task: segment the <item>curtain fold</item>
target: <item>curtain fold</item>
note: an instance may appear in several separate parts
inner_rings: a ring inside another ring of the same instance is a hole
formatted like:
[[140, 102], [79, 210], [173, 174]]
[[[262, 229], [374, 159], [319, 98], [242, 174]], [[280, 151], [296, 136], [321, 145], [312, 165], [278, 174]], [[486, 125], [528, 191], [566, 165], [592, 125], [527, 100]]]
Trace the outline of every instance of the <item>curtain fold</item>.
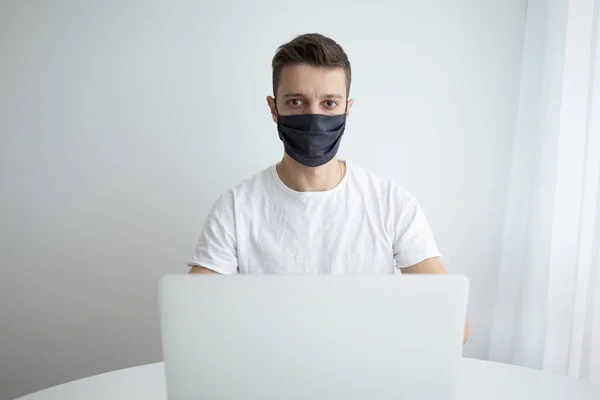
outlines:
[[519, 103], [503, 240], [503, 247], [498, 278], [489, 355], [492, 360], [552, 371], [599, 382], [600, 337], [598, 294], [598, 253], [600, 218], [600, 124], [598, 110], [600, 102], [598, 48], [598, 20], [600, 0], [529, 0], [528, 5]]

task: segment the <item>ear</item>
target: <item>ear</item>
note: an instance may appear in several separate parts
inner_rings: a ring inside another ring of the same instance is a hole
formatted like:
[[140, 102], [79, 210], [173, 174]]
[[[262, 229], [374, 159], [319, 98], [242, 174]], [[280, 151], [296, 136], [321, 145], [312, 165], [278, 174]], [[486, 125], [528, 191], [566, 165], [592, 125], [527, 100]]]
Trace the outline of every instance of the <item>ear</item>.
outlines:
[[275, 98], [274, 100], [273, 96], [268, 96], [266, 99], [269, 107], [270, 109], [271, 115], [274, 122], [277, 123], [277, 110], [275, 104]]
[[349, 99], [348, 102], [346, 113], [346, 118], [348, 118], [350, 114], [350, 110], [354, 103], [354, 99]]

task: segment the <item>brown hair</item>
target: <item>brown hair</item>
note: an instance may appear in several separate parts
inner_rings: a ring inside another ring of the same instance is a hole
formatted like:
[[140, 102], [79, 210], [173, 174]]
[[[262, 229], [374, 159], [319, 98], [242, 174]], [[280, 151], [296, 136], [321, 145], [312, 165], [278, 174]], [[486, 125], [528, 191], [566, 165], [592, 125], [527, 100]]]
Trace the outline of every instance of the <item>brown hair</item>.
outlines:
[[281, 72], [284, 66], [289, 65], [306, 64], [319, 67], [340, 67], [344, 69], [346, 76], [346, 94], [349, 95], [351, 80], [351, 66], [347, 56], [342, 47], [333, 40], [323, 35], [315, 33], [299, 35], [291, 41], [280, 46], [277, 51], [272, 61], [273, 76], [273, 90], [274, 96], [276, 96], [281, 76]]

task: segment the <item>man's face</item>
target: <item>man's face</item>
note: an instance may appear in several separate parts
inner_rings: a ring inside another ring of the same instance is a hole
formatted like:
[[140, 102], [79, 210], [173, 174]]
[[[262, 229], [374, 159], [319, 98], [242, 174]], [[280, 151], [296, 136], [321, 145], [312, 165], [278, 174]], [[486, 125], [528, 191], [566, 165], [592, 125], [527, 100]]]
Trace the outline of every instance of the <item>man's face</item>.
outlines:
[[[278, 111], [280, 115], [302, 114], [317, 114], [334, 115], [343, 114], [346, 108], [346, 78], [344, 68], [336, 68], [316, 67], [305, 64], [286, 66], [282, 69], [280, 83], [276, 94]], [[269, 96], [267, 99], [275, 122], [277, 117], [277, 113], [273, 97]], [[353, 103], [351, 99], [348, 103], [348, 111]]]

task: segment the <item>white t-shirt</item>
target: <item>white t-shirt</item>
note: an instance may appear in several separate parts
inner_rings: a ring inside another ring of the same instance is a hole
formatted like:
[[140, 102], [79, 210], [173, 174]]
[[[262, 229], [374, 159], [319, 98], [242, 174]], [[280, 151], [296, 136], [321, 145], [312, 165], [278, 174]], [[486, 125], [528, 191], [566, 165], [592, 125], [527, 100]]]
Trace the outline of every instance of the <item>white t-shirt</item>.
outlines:
[[296, 192], [285, 185], [278, 176], [274, 165], [222, 194], [215, 204], [203, 227], [194, 255], [188, 265], [201, 266], [222, 274], [381, 274], [393, 274], [395, 268], [408, 267], [429, 258], [439, 256], [432, 232], [415, 198], [400, 186], [373, 175], [364, 169], [346, 162], [346, 174], [336, 188], [321, 192]]

